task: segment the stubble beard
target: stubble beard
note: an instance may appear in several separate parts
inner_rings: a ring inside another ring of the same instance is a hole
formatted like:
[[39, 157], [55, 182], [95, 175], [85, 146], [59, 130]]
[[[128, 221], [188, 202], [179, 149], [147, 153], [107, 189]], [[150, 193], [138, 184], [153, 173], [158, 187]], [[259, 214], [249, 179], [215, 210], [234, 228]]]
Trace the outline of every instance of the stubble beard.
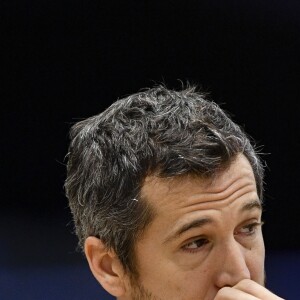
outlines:
[[[140, 283], [138, 279], [131, 279], [131, 285], [133, 288], [132, 299], [130, 300], [162, 300], [161, 298], [154, 296], [152, 292], [151, 292], [142, 285], [142, 283]], [[264, 269], [264, 274], [263, 279], [262, 286], [266, 287], [266, 272]]]
[[162, 300], [161, 298], [154, 296], [152, 292], [151, 292], [142, 285], [139, 281], [140, 280], [134, 280], [134, 282], [132, 282], [133, 291], [131, 300]]

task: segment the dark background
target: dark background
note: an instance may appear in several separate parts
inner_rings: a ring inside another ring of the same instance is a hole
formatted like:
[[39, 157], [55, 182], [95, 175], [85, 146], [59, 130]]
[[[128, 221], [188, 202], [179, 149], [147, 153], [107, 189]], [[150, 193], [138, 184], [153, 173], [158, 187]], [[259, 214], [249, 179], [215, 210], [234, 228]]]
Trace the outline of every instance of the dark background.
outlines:
[[[299, 99], [300, 2], [295, 0], [251, 1], [232, 0], [206, 1], [144, 1], [32, 0], [27, 1], [1, 1], [1, 69], [3, 77], [0, 84], [2, 110], [0, 138], [1, 142], [0, 271], [0, 299], [3, 291], [6, 299], [33, 299], [86, 299], [77, 292], [77, 298], [70, 293], [77, 287], [91, 285], [89, 292], [95, 288], [94, 300], [99, 290], [89, 274], [82, 256], [76, 252], [76, 239], [72, 232], [71, 218], [63, 189], [69, 127], [75, 122], [100, 112], [117, 99], [161, 81], [171, 88], [181, 87], [180, 80], [198, 84], [206, 91], [211, 91], [211, 97], [232, 115], [261, 146], [267, 166], [265, 200], [266, 204], [264, 233], [270, 269], [284, 258], [289, 258], [294, 268], [300, 257], [299, 192], [300, 182]], [[292, 269], [283, 263], [269, 277], [275, 289], [285, 292], [282, 280]], [[47, 283], [59, 292], [55, 296], [41, 287]], [[48, 272], [50, 277], [41, 278]], [[35, 294], [40, 286], [40, 294]], [[69, 281], [64, 285], [67, 276]]]

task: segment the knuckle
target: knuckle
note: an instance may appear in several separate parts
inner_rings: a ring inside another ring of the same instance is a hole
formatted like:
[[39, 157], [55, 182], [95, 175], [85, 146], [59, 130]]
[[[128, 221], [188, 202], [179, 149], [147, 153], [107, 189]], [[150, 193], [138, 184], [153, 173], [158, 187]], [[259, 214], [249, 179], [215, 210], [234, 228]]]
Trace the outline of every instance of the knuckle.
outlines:
[[253, 281], [249, 279], [244, 279], [240, 281], [236, 286], [237, 288], [242, 287], [247, 289], [251, 287], [252, 285], [253, 287]]
[[220, 289], [217, 294], [215, 298], [213, 299], [216, 300], [224, 300], [228, 299], [228, 295], [230, 294], [231, 290], [231, 288], [229, 287], [224, 287]]

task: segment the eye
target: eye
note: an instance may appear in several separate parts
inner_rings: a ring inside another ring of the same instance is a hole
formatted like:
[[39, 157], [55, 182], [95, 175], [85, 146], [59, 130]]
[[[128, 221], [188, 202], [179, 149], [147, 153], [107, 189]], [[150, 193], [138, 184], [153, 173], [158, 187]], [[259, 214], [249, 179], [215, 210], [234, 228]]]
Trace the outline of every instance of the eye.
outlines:
[[182, 247], [183, 250], [189, 252], [196, 252], [204, 246], [209, 242], [207, 239], [203, 238], [199, 238], [199, 239], [193, 241], [187, 244]]
[[258, 228], [262, 226], [263, 224], [263, 222], [254, 222], [252, 223], [242, 227], [236, 232], [235, 231], [235, 235], [240, 234], [248, 236], [251, 236], [255, 234]]

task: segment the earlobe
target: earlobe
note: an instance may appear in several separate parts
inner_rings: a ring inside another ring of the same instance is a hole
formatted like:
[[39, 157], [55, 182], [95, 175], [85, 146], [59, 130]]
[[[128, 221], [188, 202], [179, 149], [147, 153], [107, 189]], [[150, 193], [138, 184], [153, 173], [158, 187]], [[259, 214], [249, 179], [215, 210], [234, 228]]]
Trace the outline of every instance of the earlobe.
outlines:
[[88, 237], [85, 242], [84, 251], [89, 264], [89, 266], [94, 276], [97, 280], [107, 292], [116, 297], [120, 297], [124, 295], [126, 291], [125, 287], [124, 276], [124, 271], [123, 267], [118, 258], [113, 251], [107, 249], [101, 240], [95, 237]]

